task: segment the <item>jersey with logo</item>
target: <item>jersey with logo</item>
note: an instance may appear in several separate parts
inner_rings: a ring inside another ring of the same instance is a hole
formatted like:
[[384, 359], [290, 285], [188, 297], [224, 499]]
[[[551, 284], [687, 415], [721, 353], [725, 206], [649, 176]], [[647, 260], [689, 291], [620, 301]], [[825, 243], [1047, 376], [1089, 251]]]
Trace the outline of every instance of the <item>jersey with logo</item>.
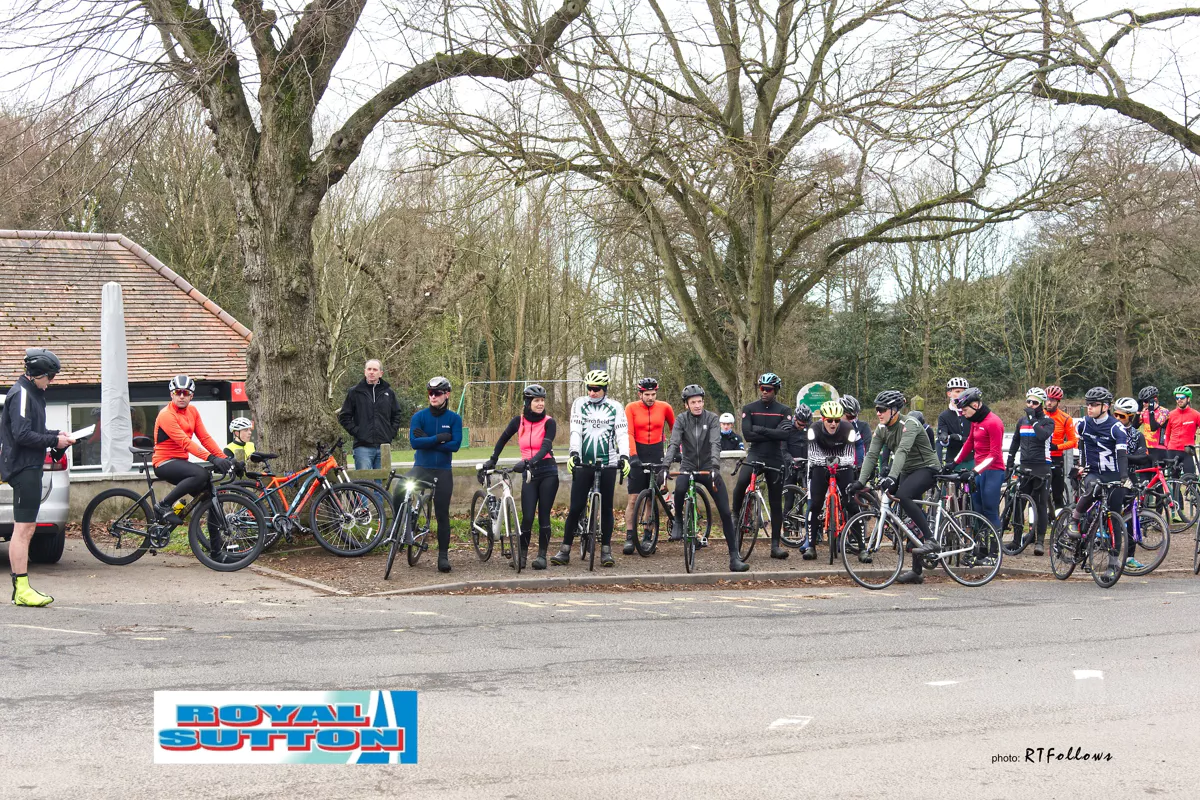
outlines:
[[1090, 417], [1085, 417], [1075, 425], [1083, 455], [1083, 461], [1089, 473], [1115, 473], [1119, 471], [1117, 457], [1118, 451], [1128, 451], [1128, 438], [1125, 428], [1111, 416], [1106, 416], [1103, 421], [1097, 421]]
[[573, 404], [570, 417], [570, 452], [578, 453], [583, 464], [588, 465], [613, 466], [617, 464], [620, 456], [629, 456], [628, 443], [627, 420], [624, 409], [609, 397], [598, 403], [594, 403], [587, 397], [580, 397]]

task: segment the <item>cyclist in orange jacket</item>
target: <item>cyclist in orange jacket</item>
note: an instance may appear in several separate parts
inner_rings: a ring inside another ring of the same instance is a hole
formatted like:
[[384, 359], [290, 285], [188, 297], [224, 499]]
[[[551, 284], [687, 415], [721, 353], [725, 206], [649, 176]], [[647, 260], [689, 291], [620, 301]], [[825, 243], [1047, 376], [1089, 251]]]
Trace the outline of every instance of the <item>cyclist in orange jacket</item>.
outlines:
[[1059, 408], [1064, 392], [1060, 386], [1052, 385], [1046, 388], [1045, 414], [1054, 421], [1055, 429], [1050, 441], [1051, 475], [1051, 487], [1054, 510], [1050, 517], [1065, 505], [1064, 452], [1078, 448], [1078, 437], [1074, 421], [1070, 414]]

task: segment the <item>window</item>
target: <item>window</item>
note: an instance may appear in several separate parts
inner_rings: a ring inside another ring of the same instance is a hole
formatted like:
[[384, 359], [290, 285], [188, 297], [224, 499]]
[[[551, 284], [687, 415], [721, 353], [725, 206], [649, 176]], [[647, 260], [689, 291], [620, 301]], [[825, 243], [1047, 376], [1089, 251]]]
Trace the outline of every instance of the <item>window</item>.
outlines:
[[[70, 430], [78, 430], [93, 424], [97, 428], [89, 438], [76, 443], [72, 448], [71, 468], [80, 468], [99, 467], [101, 463], [101, 454], [100, 407], [96, 405], [70, 406]], [[132, 431], [134, 436], [143, 435], [152, 436], [155, 420], [159, 411], [164, 407], [166, 403], [131, 404]]]

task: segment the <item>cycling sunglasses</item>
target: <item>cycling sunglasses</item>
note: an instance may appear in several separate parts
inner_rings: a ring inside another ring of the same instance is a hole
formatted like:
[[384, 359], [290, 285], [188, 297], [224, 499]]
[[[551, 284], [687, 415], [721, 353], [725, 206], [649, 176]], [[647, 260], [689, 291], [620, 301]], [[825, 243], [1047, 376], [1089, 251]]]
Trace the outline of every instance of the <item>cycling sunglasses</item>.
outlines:
[[442, 390], [428, 390], [428, 397], [438, 397], [449, 394], [449, 392]]
[[875, 410], [877, 414], [881, 414], [885, 413], [891, 409], [889, 407], [881, 406], [875, 406]]
[[1039, 406], [1043, 404], [1040, 401], [1029, 399], [1026, 401], [1026, 405]]
[[597, 392], [604, 391], [606, 387], [590, 385], [586, 387], [588, 392]]
[[184, 396], [191, 397], [194, 393], [185, 389], [179, 389], [172, 392], [172, 396], [182, 397]]

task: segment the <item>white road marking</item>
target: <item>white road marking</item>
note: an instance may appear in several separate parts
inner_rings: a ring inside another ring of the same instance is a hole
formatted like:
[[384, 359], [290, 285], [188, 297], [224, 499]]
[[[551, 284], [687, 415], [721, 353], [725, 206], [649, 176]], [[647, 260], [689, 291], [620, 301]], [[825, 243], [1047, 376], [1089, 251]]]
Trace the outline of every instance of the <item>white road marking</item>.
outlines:
[[960, 682], [952, 680], [942, 680], [940, 681], [935, 681], [927, 682], [926, 685], [933, 687], [937, 687], [954, 685]]
[[166, 637], [131, 637], [135, 640], [146, 641], [161, 641], [166, 640]]
[[401, 628], [399, 629], [391, 629], [391, 632], [404, 632], [408, 629]]
[[507, 602], [521, 606], [533, 608], [540, 608], [549, 607], [549, 604], [544, 602], [538, 603], [533, 603], [522, 601], [517, 601], [509, 600]]
[[1091, 670], [1077, 669], [1073, 671], [1074, 675], [1077, 680], [1093, 679], [1098, 679], [1103, 680], [1103, 672], [1100, 670]]
[[107, 635], [101, 632], [72, 630], [21, 624], [14, 624], [10, 623], [7, 627], [41, 630], [85, 635], [102, 636]]
[[772, 722], [768, 727], [769, 730], [784, 728], [801, 729], [811, 722], [812, 716], [799, 716], [801, 717], [784, 718], [780, 718]]
[[589, 614], [585, 616], [588, 618], [602, 619], [604, 615], [596, 614]]
[[413, 615], [436, 616], [441, 615], [436, 612], [426, 611], [410, 611], [406, 613]]
[[1165, 593], [1168, 594], [1173, 594], [1183, 595], [1188, 593], [1184, 591], [1169, 591]]

